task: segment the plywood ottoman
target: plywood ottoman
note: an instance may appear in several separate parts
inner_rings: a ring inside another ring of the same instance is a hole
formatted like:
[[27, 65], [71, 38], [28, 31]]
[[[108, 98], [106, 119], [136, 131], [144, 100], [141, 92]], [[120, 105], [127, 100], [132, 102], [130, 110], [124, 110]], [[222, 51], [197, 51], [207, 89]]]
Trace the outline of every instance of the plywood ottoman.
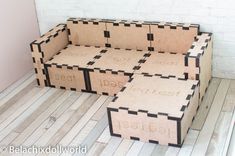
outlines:
[[180, 147], [181, 146], [198, 108], [198, 98], [199, 94], [198, 87], [198, 81], [194, 80], [179, 80], [175, 78], [162, 78], [158, 76], [154, 76], [134, 75], [132, 79], [123, 87], [122, 91], [118, 93], [115, 99], [109, 104], [107, 109], [109, 122], [109, 126], [111, 135], [135, 140], [160, 144]]

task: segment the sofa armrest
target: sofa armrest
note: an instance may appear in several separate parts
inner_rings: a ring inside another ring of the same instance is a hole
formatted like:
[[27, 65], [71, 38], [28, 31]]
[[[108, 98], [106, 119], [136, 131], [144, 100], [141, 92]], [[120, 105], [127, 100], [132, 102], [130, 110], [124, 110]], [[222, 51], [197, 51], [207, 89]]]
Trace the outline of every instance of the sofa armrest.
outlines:
[[68, 44], [68, 34], [66, 26], [66, 24], [59, 24], [54, 28], [50, 30], [50, 31], [43, 35], [38, 39], [34, 41], [30, 44], [30, 46], [32, 53], [33, 65], [34, 65], [37, 81], [39, 86], [47, 86], [47, 84], [48, 84], [46, 79], [44, 67], [44, 63], [50, 59], [61, 50], [67, 46]]
[[187, 71], [189, 80], [190, 79], [194, 79], [199, 80], [200, 88], [200, 99], [202, 100], [204, 93], [205, 93], [211, 79], [212, 75], [212, 34], [210, 33], [202, 33], [196, 37], [195, 40], [192, 45], [185, 57], [185, 66], [187, 66]]

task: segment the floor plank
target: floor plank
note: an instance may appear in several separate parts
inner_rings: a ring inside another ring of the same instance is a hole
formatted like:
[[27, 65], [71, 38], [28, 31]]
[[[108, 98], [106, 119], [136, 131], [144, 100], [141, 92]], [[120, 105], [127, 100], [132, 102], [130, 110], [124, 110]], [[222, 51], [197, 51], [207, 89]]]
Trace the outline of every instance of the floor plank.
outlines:
[[157, 155], [162, 156], [166, 155], [167, 149], [168, 151], [168, 146], [162, 145], [156, 145], [151, 154], [152, 156]]
[[165, 156], [177, 156], [180, 150], [180, 148], [176, 147], [168, 147], [167, 152], [166, 150]]
[[[15, 112], [8, 118], [3, 122], [4, 123], [0, 125], [6, 128], [1, 131], [0, 132], [0, 140], [1, 140], [5, 137], [16, 127], [22, 122], [35, 110], [46, 100], [43, 97], [48, 98], [50, 96], [55, 92], [52, 90], [48, 91], [50, 90], [47, 88], [44, 89], [42, 89], [42, 91], [33, 98], [33, 100], [28, 102], [23, 106]], [[42, 97], [42, 98], [39, 99], [39, 97]], [[10, 122], [8, 121], [11, 121], [11, 124]], [[8, 123], [9, 122], [9, 125]]]
[[114, 156], [125, 155], [127, 154], [125, 153], [127, 153], [129, 149], [132, 145], [134, 141], [132, 140], [127, 139], [123, 139], [116, 151], [115, 150]]
[[89, 156], [99, 156], [101, 152], [102, 152], [106, 145], [106, 144], [98, 142], [95, 142], [91, 149], [89, 151], [86, 155]]
[[63, 102], [58, 109], [51, 114], [40, 126], [40, 127], [36, 129], [36, 131], [32, 133], [32, 135], [28, 138], [27, 139], [23, 144], [23, 145], [28, 146], [34, 145], [44, 134], [49, 134], [47, 133], [54, 125], [58, 122], [56, 122], [60, 117], [64, 115], [68, 108], [72, 109], [73, 107], [77, 108], [81, 105], [75, 103], [75, 102], [77, 99], [77, 97], [72, 95], [74, 95], [74, 92], [65, 91], [68, 93], [69, 93], [65, 100]]
[[0, 107], [0, 115], [7, 111], [9, 108], [16, 104], [17, 104], [18, 101], [27, 94], [32, 91], [36, 84], [36, 81], [34, 81], [31, 83], [23, 89], [9, 100], [3, 105]]
[[[108, 124], [108, 121], [106, 113], [105, 116], [104, 114], [101, 120], [99, 120], [99, 121], [96, 125], [87, 136], [80, 145], [83, 147], [84, 146], [86, 146], [87, 149], [90, 150], [92, 146], [96, 141], [103, 131]], [[75, 155], [75, 156], [84, 155], [82, 154], [78, 154], [80, 153], [76, 154]], [[78, 143], [77, 145], [79, 145]], [[101, 152], [100, 150], [99, 152]]]
[[143, 155], [147, 156], [151, 155], [157, 145], [150, 143], [144, 143], [144, 144], [139, 154], [140, 156]]
[[82, 144], [82, 143], [88, 135], [95, 127], [97, 123], [97, 121], [91, 120], [88, 121], [88, 122], [82, 129], [76, 137], [77, 138], [72, 139], [74, 140], [68, 145], [72, 146], [76, 146]]
[[65, 146], [71, 143], [71, 142], [84, 126], [90, 119], [94, 114], [102, 105], [106, 100], [107, 98], [107, 96], [100, 96], [100, 97], [92, 106], [86, 113], [84, 112], [85, 114], [84, 115], [73, 127], [65, 136], [60, 142], [60, 144]]
[[0, 99], [0, 107], [2, 107], [2, 105], [6, 104], [7, 100], [8, 101], [17, 94], [21, 91], [27, 86], [34, 81], [35, 81], [35, 75], [33, 75], [25, 81], [16, 88], [11, 91], [10, 93], [5, 96], [2, 97], [2, 99]]
[[34, 76], [34, 72], [33, 70], [31, 71], [26, 74], [21, 78], [15, 82], [14, 83], [4, 90], [0, 92], [0, 100], [2, 99], [9, 94], [15, 90], [23, 83], [28, 79], [33, 76]]
[[235, 107], [235, 80], [231, 80], [230, 86], [228, 91], [226, 97], [222, 111], [229, 112], [233, 112], [233, 111]]
[[233, 112], [233, 116], [231, 121], [229, 125], [229, 129], [227, 134], [225, 143], [223, 149], [222, 155], [235, 155], [235, 127], [234, 129], [235, 125], [235, 109]]
[[190, 129], [186, 137], [183, 145], [179, 152], [178, 156], [188, 156], [190, 155], [192, 151], [197, 138], [199, 134], [199, 131]]
[[206, 154], [207, 148], [209, 144], [210, 140], [211, 137], [218, 118], [224, 102], [225, 98], [226, 95], [230, 84], [230, 80], [227, 80], [223, 79], [220, 84], [218, 88], [218, 90], [213, 101], [212, 106], [207, 117], [204, 125], [200, 133], [196, 142], [193, 150], [191, 155], [193, 156], [204, 155]]
[[106, 147], [104, 149], [100, 155], [103, 156], [112, 156], [113, 154], [116, 150], [120, 144], [122, 140], [122, 138], [116, 137], [111, 137], [111, 138], [108, 143]]
[[109, 129], [109, 126], [107, 126], [104, 130], [100, 136], [97, 140], [97, 142], [98, 142], [102, 143], [107, 144], [111, 137]]
[[224, 154], [226, 153], [227, 155], [225, 156], [234, 156], [235, 154], [235, 129], [233, 129], [233, 134], [232, 132], [231, 140], [229, 146], [228, 151], [222, 154]]
[[100, 120], [107, 111], [106, 107], [107, 107], [108, 104], [112, 101], [113, 97], [108, 97], [107, 99], [97, 112], [93, 115], [92, 120], [96, 120], [96, 121]]
[[139, 141], [134, 141], [134, 142], [130, 148], [127, 154], [127, 156], [133, 156], [138, 155], [138, 154], [142, 148], [144, 144], [143, 142]]
[[[47, 121], [52, 114], [59, 111], [62, 105], [68, 103], [65, 100], [71, 96], [72, 92], [63, 92], [63, 93], [55, 102], [51, 103], [50, 107], [36, 118], [20, 135], [11, 143], [14, 145], [19, 145], [23, 144], [26, 140], [27, 139], [34, 133], [36, 133], [36, 130], [41, 127], [45, 126], [48, 124], [44, 121]], [[44, 124], [44, 125], [41, 124], [45, 123]], [[53, 116], [55, 116], [54, 114]]]
[[[65, 128], [63, 127], [66, 122], [70, 119], [75, 119], [79, 120], [75, 117], [78, 117], [76, 113], [77, 112], [79, 112], [76, 110], [80, 110], [80, 105], [78, 105], [75, 109], [73, 104], [72, 106], [64, 111], [62, 115], [57, 118], [58, 117], [54, 117], [54, 121], [56, 121], [49, 127], [48, 127], [46, 132], [41, 136], [40, 137], [34, 144], [34, 145], [39, 146], [44, 146], [51, 140], [49, 139], [54, 139], [53, 136], [58, 132], [60, 128]], [[89, 106], [93, 104], [93, 102], [97, 100], [97, 96], [91, 96], [93, 97], [89, 98], [89, 103], [85, 103], [82, 105], [86, 105], [89, 109]], [[76, 98], [72, 100], [71, 103], [73, 103], [75, 102], [77, 98]], [[65, 125], [66, 126], [67, 126], [67, 124]], [[70, 98], [69, 100], [71, 100]], [[68, 104], [68, 101], [67, 102]]]
[[193, 122], [191, 128], [197, 130], [201, 130], [205, 121], [212, 104], [213, 101], [219, 85], [221, 81], [221, 79], [217, 78], [213, 78], [209, 86], [202, 102], [195, 117]]
[[226, 138], [229, 128], [232, 117], [232, 113], [226, 112], [221, 112], [221, 113], [216, 124], [216, 126], [215, 128], [207, 150], [206, 155], [217, 156], [218, 156], [222, 155], [223, 149], [226, 139]]
[[[53, 145], [51, 146], [58, 144], [61, 140], [70, 130], [81, 118], [84, 114], [84, 112], [86, 112], [99, 97], [100, 96], [92, 95], [91, 97], [82, 103], [80, 107], [67, 110], [67, 113], [71, 114], [67, 120], [62, 126], [55, 134], [51, 133], [48, 133], [48, 135], [53, 135], [53, 137], [49, 141], [48, 145]], [[60, 123], [61, 123], [61, 121], [57, 121]], [[53, 126], [52, 129], [54, 129]]]
[[5, 121], [6, 122], [5, 120], [8, 118], [9, 118], [10, 115], [14, 114], [14, 112], [15, 112], [27, 103], [29, 104], [29, 101], [37, 100], [37, 98], [38, 98], [46, 91], [48, 90], [46, 89], [43, 90], [38, 88], [33, 88], [32, 90], [25, 95], [10, 107], [4, 112], [0, 115], [0, 124]]
[[37, 109], [25, 120], [18, 126], [13, 130], [14, 132], [21, 133], [31, 124], [34, 120], [48, 108], [53, 103], [62, 95], [63, 91], [61, 90], [56, 90], [56, 92], [51, 96]]

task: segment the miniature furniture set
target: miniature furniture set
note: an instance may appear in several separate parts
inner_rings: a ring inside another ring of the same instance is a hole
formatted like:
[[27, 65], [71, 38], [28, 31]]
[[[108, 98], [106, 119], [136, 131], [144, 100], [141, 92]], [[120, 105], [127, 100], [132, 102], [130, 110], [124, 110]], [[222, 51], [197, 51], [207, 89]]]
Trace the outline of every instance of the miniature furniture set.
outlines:
[[38, 84], [41, 88], [45, 86], [50, 87], [114, 96], [113, 101], [108, 105], [107, 110], [111, 135], [131, 139], [180, 147], [189, 129], [211, 79], [212, 33], [200, 33], [199, 25], [195, 24], [160, 22], [135, 21], [117, 20], [75, 18], [69, 18], [66, 24], [60, 24], [38, 39], [31, 43], [32, 56]]

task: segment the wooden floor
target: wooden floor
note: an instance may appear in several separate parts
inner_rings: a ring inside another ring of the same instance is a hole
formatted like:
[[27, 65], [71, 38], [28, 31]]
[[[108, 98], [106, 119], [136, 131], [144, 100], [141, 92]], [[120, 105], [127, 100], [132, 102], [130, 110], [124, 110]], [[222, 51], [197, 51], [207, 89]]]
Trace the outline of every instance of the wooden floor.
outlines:
[[[28, 146], [34, 145], [39, 146], [55, 145], [59, 144], [63, 146], [72, 146], [85, 145], [88, 149], [88, 155], [145, 155], [163, 155], [172, 156], [176, 155], [183, 156], [194, 155], [192, 156], [215, 155], [231, 155], [228, 151], [233, 151], [234, 142], [230, 142], [233, 131], [235, 116], [234, 112], [235, 100], [235, 80], [213, 78], [195, 119], [182, 148], [177, 148], [158, 145], [136, 141], [123, 139], [115, 137], [110, 137], [106, 112], [106, 106], [112, 99], [112, 97], [56, 89], [48, 88], [40, 88], [36, 86], [35, 75], [31, 72], [4, 91], [0, 93], [0, 146], [13, 145], [17, 146], [21, 145]], [[1, 151], [0, 155], [11, 155], [5, 151]]]

